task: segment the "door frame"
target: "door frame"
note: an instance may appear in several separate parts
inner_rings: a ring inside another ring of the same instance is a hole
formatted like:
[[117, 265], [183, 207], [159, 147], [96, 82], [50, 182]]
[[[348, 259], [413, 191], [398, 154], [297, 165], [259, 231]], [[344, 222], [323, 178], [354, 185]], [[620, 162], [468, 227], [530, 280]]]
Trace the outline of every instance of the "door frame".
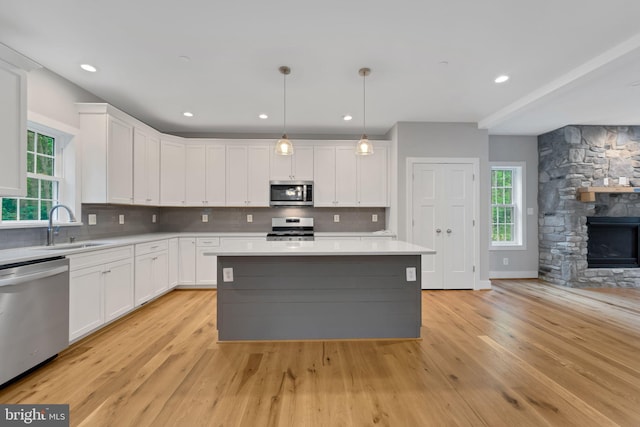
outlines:
[[479, 169], [480, 159], [473, 157], [408, 157], [406, 160], [406, 216], [405, 220], [407, 241], [413, 244], [413, 232], [412, 228], [413, 212], [413, 197], [414, 193], [413, 184], [413, 170], [415, 165], [420, 164], [471, 164], [474, 176], [473, 185], [474, 198], [473, 203], [473, 218], [475, 226], [473, 228], [474, 247], [473, 250], [473, 261], [475, 268], [473, 275], [473, 290], [477, 290], [481, 289], [480, 282], [479, 247], [480, 249], [480, 231], [479, 215], [480, 209], [479, 202], [480, 184]]

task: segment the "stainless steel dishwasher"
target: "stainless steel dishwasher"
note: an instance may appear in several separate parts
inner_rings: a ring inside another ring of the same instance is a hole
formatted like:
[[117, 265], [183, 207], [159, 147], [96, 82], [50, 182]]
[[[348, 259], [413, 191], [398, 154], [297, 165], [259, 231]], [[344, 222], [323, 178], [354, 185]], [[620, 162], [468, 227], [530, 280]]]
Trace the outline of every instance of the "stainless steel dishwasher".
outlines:
[[68, 346], [69, 316], [69, 261], [62, 257], [58, 257], [15, 264], [0, 265], [0, 387], [21, 374], [53, 358], [62, 350]]

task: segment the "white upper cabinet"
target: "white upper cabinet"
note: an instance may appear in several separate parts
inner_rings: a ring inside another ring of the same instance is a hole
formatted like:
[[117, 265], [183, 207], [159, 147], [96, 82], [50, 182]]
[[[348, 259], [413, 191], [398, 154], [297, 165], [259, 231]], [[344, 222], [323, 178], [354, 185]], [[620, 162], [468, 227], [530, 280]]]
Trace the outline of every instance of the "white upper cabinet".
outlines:
[[276, 155], [275, 150], [271, 149], [271, 153], [270, 176], [271, 180], [278, 180], [282, 181], [293, 180], [313, 180], [314, 160], [314, 148], [311, 146], [302, 146], [296, 145], [294, 148], [294, 154], [290, 156]]
[[228, 144], [226, 154], [226, 206], [269, 206], [270, 146], [252, 146]]
[[133, 200], [133, 126], [117, 116], [125, 115], [107, 104], [78, 104], [80, 119], [82, 146], [82, 202], [87, 203], [102, 203], [131, 204]]
[[388, 180], [389, 176], [388, 171], [388, 147], [379, 145], [375, 147], [374, 154], [365, 156], [357, 156], [357, 193], [358, 206], [365, 207], [373, 206], [378, 207], [388, 206]]
[[2, 56], [0, 57], [0, 154], [0, 196], [26, 196], [26, 160], [27, 132], [26, 115], [27, 111], [26, 88], [26, 72], [1, 60]]
[[186, 201], [185, 185], [186, 152], [184, 143], [179, 140], [171, 140], [162, 138], [160, 145], [160, 204], [164, 206], [184, 206]]
[[336, 206], [357, 206], [357, 175], [356, 171], [357, 157], [353, 146], [340, 146], [336, 148], [336, 188], [335, 192], [336, 198]]
[[134, 132], [133, 175], [133, 190], [134, 204], [139, 205], [158, 205], [159, 201], [160, 163], [160, 141], [158, 135], [143, 129], [135, 128]]
[[186, 206], [225, 206], [225, 184], [226, 178], [225, 145], [198, 144], [198, 145], [186, 145]]

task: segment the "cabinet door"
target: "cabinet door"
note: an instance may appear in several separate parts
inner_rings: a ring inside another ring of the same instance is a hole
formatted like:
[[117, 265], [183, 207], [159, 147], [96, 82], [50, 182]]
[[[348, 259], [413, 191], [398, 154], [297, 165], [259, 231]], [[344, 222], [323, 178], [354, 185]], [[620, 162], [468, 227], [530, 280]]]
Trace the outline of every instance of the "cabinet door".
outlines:
[[153, 253], [135, 257], [135, 305], [138, 306], [148, 301], [154, 296], [153, 273], [152, 258], [154, 257]]
[[168, 270], [169, 288], [175, 288], [178, 284], [178, 273], [179, 251], [179, 238], [174, 238], [169, 240], [168, 245]]
[[205, 205], [206, 197], [205, 172], [207, 167], [206, 162], [205, 149], [205, 145], [186, 145], [185, 150], [185, 198], [187, 206], [201, 206]]
[[110, 203], [123, 204], [131, 204], [133, 201], [133, 127], [116, 118], [109, 116], [108, 121], [107, 178], [107, 188], [108, 200]]
[[103, 300], [102, 296], [103, 270], [103, 266], [98, 266], [72, 271], [70, 275], [69, 336], [69, 340], [71, 341], [80, 337], [101, 326], [104, 322]]
[[246, 206], [248, 201], [247, 194], [247, 147], [243, 146], [227, 146], [226, 151], [226, 206]]
[[27, 110], [26, 87], [26, 73], [14, 68], [0, 60], [0, 110], [0, 162], [0, 196], [26, 196], [26, 163], [27, 131], [26, 116]]
[[206, 146], [206, 169], [205, 178], [206, 196], [205, 198], [207, 206], [225, 206], [226, 200], [226, 156], [225, 154], [226, 150], [224, 146]]
[[147, 140], [146, 161], [147, 183], [148, 204], [155, 205], [159, 205], [160, 195], [160, 139], [156, 136], [149, 136]]
[[134, 204], [141, 205], [157, 205], [159, 201], [159, 164], [160, 160], [159, 145], [159, 139], [139, 129], [135, 129], [134, 133], [133, 148], [133, 192]]
[[269, 179], [269, 173], [270, 147], [266, 146], [248, 148], [247, 163], [248, 170], [247, 181], [247, 197], [248, 205], [253, 206], [257, 206], [268, 207], [270, 198]]
[[134, 308], [134, 281], [133, 260], [128, 259], [106, 265], [104, 272], [104, 304], [105, 322], [107, 322], [121, 316]]
[[199, 285], [217, 285], [217, 258], [214, 249], [206, 247], [198, 247], [196, 250], [196, 283]]
[[180, 285], [196, 285], [196, 279], [195, 275], [196, 269], [196, 242], [195, 238], [179, 238], [179, 261], [178, 265], [179, 273], [179, 279], [178, 281]]
[[156, 296], [161, 294], [167, 291], [169, 287], [168, 268], [168, 255], [167, 251], [152, 253], [152, 279], [153, 295]]
[[160, 204], [167, 206], [183, 206], [185, 202], [185, 147], [183, 144], [162, 140], [160, 150]]
[[292, 160], [292, 179], [297, 180], [313, 180], [314, 176], [314, 151], [313, 147], [296, 147]]
[[285, 181], [294, 179], [292, 171], [292, 159], [297, 153], [298, 148], [294, 147], [294, 156], [287, 156], [276, 154], [274, 149], [269, 150], [270, 152], [270, 180], [281, 180]]
[[337, 206], [357, 206], [357, 193], [356, 189], [357, 179], [356, 169], [357, 165], [356, 160], [357, 160], [354, 147], [336, 147], [335, 168], [336, 174], [335, 178], [336, 186], [335, 186]]
[[383, 207], [388, 206], [388, 151], [387, 147], [376, 147], [374, 154], [365, 156], [358, 156], [357, 172], [358, 174], [358, 206], [376, 206]]
[[314, 149], [314, 206], [318, 207], [327, 206], [333, 206], [336, 200], [335, 195], [336, 177], [335, 172], [336, 168], [335, 155], [335, 147], [328, 147], [316, 146]]

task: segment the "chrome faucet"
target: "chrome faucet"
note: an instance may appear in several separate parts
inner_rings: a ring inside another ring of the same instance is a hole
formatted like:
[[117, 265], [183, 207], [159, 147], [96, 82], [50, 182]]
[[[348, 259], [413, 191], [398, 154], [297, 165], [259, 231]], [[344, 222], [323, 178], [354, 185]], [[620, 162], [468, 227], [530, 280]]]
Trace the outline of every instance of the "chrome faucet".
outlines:
[[59, 204], [52, 207], [49, 212], [49, 219], [47, 231], [47, 246], [52, 246], [54, 243], [54, 236], [55, 234], [53, 228], [53, 212], [59, 208], [65, 208], [69, 214], [70, 222], [75, 222], [77, 221], [71, 209], [67, 206], [63, 204]]

